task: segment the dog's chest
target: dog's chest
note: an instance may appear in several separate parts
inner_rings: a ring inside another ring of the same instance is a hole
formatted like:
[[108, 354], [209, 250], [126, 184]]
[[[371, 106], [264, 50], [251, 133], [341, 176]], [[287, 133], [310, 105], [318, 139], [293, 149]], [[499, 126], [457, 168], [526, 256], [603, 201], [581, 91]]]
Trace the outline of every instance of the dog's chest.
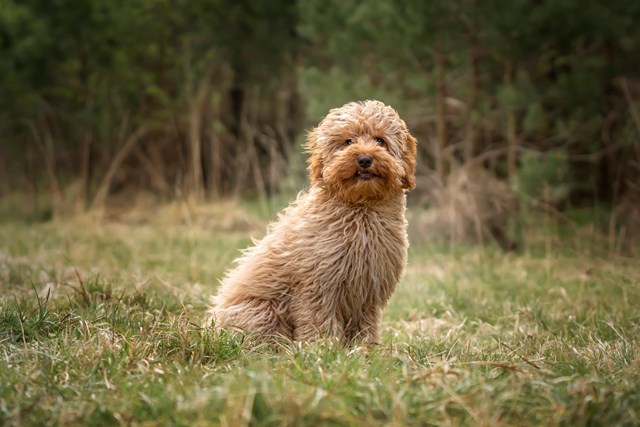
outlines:
[[327, 290], [336, 293], [344, 304], [351, 307], [385, 302], [393, 291], [403, 269], [406, 256], [406, 234], [402, 217], [392, 218], [378, 215], [374, 212], [356, 211], [339, 218], [336, 224], [326, 226], [319, 241], [323, 250], [330, 250], [331, 257], [319, 257], [316, 268], [317, 280], [332, 288]]

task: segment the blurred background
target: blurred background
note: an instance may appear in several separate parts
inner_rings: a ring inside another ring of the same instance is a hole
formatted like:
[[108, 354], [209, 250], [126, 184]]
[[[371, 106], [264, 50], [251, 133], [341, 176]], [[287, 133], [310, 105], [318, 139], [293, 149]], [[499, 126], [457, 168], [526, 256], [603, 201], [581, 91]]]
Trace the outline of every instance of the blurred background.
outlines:
[[3, 0], [0, 7], [0, 218], [42, 221], [96, 211], [108, 219], [134, 208], [180, 202], [188, 209], [235, 198], [263, 203], [289, 199], [307, 185], [302, 143], [306, 132], [332, 108], [353, 100], [378, 99], [396, 108], [419, 141], [418, 188], [410, 194], [412, 238], [442, 241], [494, 241], [506, 250], [518, 247], [525, 228], [534, 226], [540, 217], [574, 231], [586, 227], [602, 235], [609, 246], [622, 249], [640, 237], [640, 2], [625, 0], [513, 0], [400, 0], [300, 0], [260, 1], [238, 0]]

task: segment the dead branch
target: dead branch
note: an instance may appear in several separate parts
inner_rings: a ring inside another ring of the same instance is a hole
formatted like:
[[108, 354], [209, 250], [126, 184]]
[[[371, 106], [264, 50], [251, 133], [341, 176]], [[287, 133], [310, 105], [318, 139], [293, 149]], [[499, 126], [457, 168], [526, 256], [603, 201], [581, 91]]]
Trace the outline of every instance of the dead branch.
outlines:
[[132, 133], [131, 133], [123, 145], [114, 157], [110, 164], [109, 168], [103, 179], [91, 205], [92, 209], [103, 209], [112, 182], [115, 175], [122, 164], [129, 154], [135, 147], [138, 143], [149, 131], [148, 127], [142, 126]]

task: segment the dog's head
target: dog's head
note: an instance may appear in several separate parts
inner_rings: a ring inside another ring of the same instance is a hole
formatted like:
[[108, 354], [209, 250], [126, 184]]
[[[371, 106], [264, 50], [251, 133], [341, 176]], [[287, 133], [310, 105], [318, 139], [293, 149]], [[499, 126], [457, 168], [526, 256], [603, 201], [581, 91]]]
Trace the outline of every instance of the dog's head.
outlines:
[[416, 147], [418, 142], [409, 132], [404, 122], [398, 115], [394, 109], [378, 101], [351, 102], [330, 112], [317, 127], [309, 132], [306, 147], [310, 154], [309, 165], [311, 184], [322, 186], [344, 201], [357, 204], [381, 202], [392, 195], [415, 187]]

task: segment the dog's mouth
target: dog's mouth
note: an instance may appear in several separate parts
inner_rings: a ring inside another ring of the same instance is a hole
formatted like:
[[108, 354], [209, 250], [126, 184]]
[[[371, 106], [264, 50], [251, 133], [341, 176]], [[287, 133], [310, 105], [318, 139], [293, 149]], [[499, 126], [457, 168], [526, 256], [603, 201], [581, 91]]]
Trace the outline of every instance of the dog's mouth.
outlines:
[[361, 171], [357, 171], [355, 175], [356, 178], [361, 180], [368, 181], [379, 177], [379, 175], [375, 174], [376, 173]]

